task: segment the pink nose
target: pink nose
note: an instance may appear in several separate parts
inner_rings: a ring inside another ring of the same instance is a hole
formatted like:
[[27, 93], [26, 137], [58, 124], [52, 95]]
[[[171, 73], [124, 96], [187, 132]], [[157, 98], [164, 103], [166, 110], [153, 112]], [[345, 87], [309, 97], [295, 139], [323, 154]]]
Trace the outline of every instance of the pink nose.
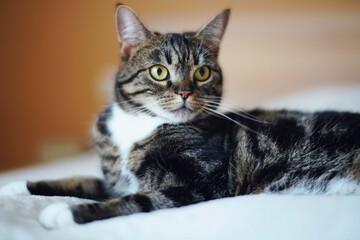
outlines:
[[189, 97], [188, 96], [192, 94], [192, 92], [190, 91], [179, 91], [178, 94], [183, 98], [181, 99], [185, 100]]

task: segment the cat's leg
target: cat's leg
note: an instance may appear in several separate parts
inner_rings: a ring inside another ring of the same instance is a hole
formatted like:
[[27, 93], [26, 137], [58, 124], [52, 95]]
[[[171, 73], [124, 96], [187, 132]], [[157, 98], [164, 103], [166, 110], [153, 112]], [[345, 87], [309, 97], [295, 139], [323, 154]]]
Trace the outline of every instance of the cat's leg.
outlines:
[[58, 228], [74, 224], [76, 223], [81, 224], [103, 219], [119, 216], [124, 216], [136, 213], [144, 212], [148, 212], [159, 209], [178, 207], [192, 204], [206, 200], [203, 196], [183, 187], [171, 187], [161, 190], [152, 192], [136, 193], [123, 197], [115, 198], [95, 203], [75, 205], [73, 206], [63, 203], [56, 203], [45, 208], [40, 215], [40, 221], [46, 228]]
[[4, 186], [0, 190], [0, 195], [32, 195], [55, 196], [70, 196], [82, 198], [98, 200], [107, 198], [106, 188], [103, 180], [98, 178], [76, 177], [70, 178], [57, 180], [32, 182], [30, 181], [20, 181], [14, 182]]
[[[121, 160], [119, 147], [113, 142], [112, 136], [108, 127], [108, 123], [109, 119], [112, 115], [112, 106], [108, 106], [99, 114], [95, 123], [93, 127], [92, 132], [93, 141], [95, 144], [96, 150], [101, 159], [101, 168], [104, 176], [109, 186], [120, 185], [127, 185], [125, 184], [117, 184], [117, 182], [122, 181], [122, 173], [120, 168], [121, 164]], [[122, 189], [116, 189], [120, 191]]]

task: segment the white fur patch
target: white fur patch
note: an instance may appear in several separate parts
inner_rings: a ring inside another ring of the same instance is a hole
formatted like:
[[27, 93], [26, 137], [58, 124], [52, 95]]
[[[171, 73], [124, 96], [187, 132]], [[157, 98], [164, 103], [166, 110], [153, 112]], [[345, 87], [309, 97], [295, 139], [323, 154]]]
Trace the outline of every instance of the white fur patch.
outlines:
[[[151, 111], [159, 116], [163, 119], [164, 119], [164, 123], [170, 123], [175, 124], [185, 122], [190, 120], [196, 117], [197, 113], [193, 112], [192, 113], [188, 112], [182, 112], [180, 111], [176, 113], [171, 113], [166, 111], [160, 107], [156, 105], [151, 105], [153, 106], [148, 107]], [[179, 95], [178, 101], [177, 103], [180, 108], [183, 103], [183, 101]], [[189, 100], [191, 97], [190, 95]]]
[[31, 195], [27, 187], [27, 182], [25, 181], [15, 181], [3, 186], [3, 187], [0, 188], [0, 195], [11, 196], [17, 195], [21, 195], [26, 196]]
[[40, 213], [39, 218], [39, 222], [45, 227], [49, 229], [53, 229], [66, 227], [69, 226], [74, 225], [76, 224], [73, 218], [73, 215], [70, 208], [70, 205], [66, 203], [60, 202], [59, 203], [55, 203], [50, 205], [47, 207]]
[[356, 195], [360, 195], [360, 183], [356, 181], [350, 179], [344, 178], [335, 178], [331, 180], [326, 184], [324, 183], [322, 179], [314, 180], [316, 181], [310, 180], [304, 180], [299, 182], [299, 183], [292, 187], [279, 192], [285, 194], [294, 194], [298, 195], [311, 194], [339, 195], [350, 195], [348, 194]]
[[327, 187], [326, 195], [327, 194], [331, 195], [344, 194], [351, 194], [360, 195], [360, 185], [357, 181], [341, 178], [343, 179], [335, 179], [331, 180]]
[[126, 175], [131, 181], [130, 185], [128, 189], [121, 189], [123, 193], [123, 191], [130, 193], [135, 193], [138, 189], [138, 183], [136, 178], [127, 168], [128, 159], [129, 153], [135, 143], [145, 138], [151, 134], [158, 126], [163, 124], [166, 121], [163, 119], [149, 116], [144, 114], [136, 116], [129, 114], [122, 110], [117, 104], [113, 104], [112, 109], [112, 116], [109, 120], [107, 126], [111, 135], [113, 142], [119, 147], [121, 158], [121, 165], [120, 167], [123, 175]]

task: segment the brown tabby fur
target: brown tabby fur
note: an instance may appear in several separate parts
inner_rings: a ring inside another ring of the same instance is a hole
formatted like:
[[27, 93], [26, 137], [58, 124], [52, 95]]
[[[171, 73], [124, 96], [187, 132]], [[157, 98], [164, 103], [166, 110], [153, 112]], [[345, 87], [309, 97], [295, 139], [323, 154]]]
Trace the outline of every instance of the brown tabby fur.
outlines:
[[[100, 113], [95, 124], [93, 135], [97, 151], [102, 160], [103, 179], [76, 179], [55, 181], [28, 182], [27, 187], [32, 194], [51, 195], [66, 195], [101, 200], [95, 203], [72, 206], [71, 210], [76, 223], [85, 223], [102, 219], [165, 208], [178, 207], [214, 199], [239, 195], [261, 193], [360, 194], [360, 113], [326, 112], [306, 113], [291, 111], [271, 111], [259, 110], [222, 113], [216, 109], [225, 110], [219, 106], [222, 94], [222, 72], [217, 60], [220, 44], [229, 16], [229, 10], [223, 11], [199, 31], [179, 34], [175, 33], [162, 34], [149, 31], [129, 8], [122, 5], [117, 8], [117, 24], [123, 62], [120, 66], [114, 86], [114, 98], [112, 104]], [[150, 69], [159, 64], [167, 68], [169, 72], [166, 79], [158, 81], [151, 76]], [[211, 74], [207, 81], [199, 81], [194, 74], [202, 66], [209, 67]], [[140, 134], [144, 126], [144, 133], [125, 152], [122, 141]], [[338, 181], [348, 185], [344, 192], [334, 192], [332, 185]], [[154, 121], [160, 122], [147, 133], [145, 127]], [[117, 132], [117, 126], [123, 130]], [[184, 93], [190, 94], [186, 99]]]

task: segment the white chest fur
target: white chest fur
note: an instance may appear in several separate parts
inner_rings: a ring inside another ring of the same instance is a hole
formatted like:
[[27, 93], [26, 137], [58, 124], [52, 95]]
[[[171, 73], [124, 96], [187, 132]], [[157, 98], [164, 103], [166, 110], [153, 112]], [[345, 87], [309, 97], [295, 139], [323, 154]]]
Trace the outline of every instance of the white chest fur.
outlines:
[[107, 126], [111, 135], [113, 143], [119, 147], [121, 158], [121, 166], [120, 166], [122, 174], [127, 176], [131, 181], [128, 191], [129, 193], [133, 193], [137, 191], [138, 187], [137, 181], [135, 177], [126, 167], [128, 160], [129, 153], [135, 143], [147, 137], [159, 126], [165, 122], [165, 120], [160, 118], [154, 117], [149, 116], [145, 114], [135, 116], [127, 113], [120, 108], [117, 104], [112, 104], [112, 117], [108, 120]]

